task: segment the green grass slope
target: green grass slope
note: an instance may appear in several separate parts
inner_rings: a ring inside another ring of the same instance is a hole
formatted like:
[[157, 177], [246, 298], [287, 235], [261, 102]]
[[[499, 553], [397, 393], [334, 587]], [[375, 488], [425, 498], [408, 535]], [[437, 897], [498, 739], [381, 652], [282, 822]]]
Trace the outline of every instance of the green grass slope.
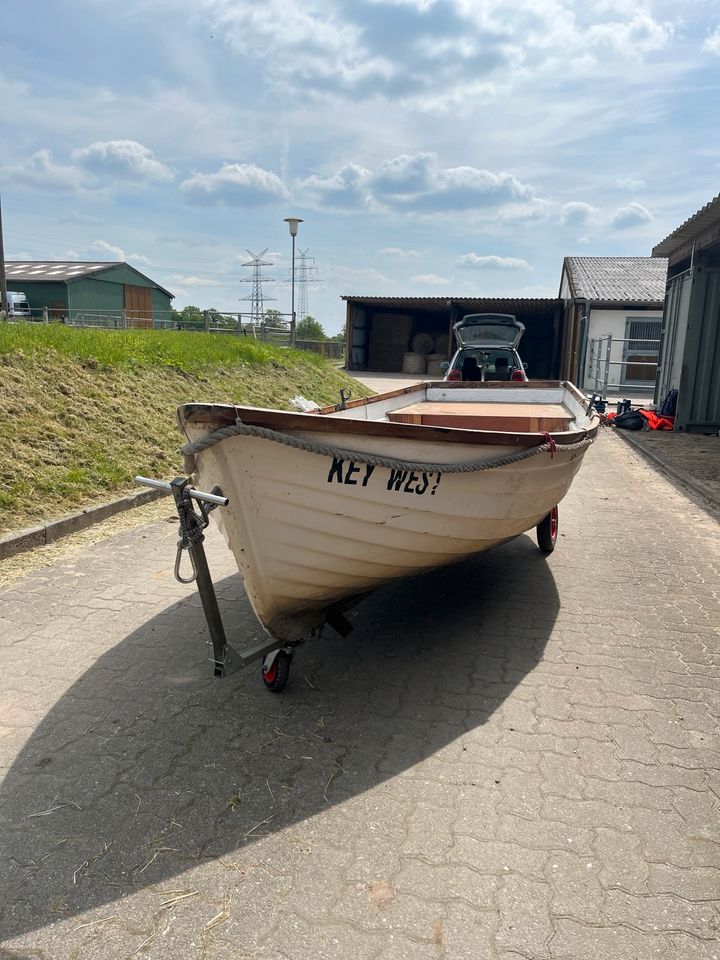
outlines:
[[60, 325], [0, 324], [0, 533], [52, 518], [133, 488], [132, 477], [137, 473], [166, 478], [183, 471], [177, 450], [182, 440], [175, 423], [175, 407], [182, 402], [221, 402], [287, 408], [289, 399], [299, 393], [322, 404], [336, 402], [341, 387], [350, 387], [357, 398], [371, 392], [316, 355], [271, 347], [246, 337], [155, 331], [110, 332], [69, 328]]

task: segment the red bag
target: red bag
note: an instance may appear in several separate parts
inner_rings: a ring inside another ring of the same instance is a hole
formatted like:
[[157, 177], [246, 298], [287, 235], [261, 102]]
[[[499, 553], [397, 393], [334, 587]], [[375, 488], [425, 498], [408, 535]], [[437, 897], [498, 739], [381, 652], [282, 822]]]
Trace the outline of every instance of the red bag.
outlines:
[[641, 409], [636, 412], [640, 413], [647, 422], [648, 428], [654, 430], [673, 430], [675, 418], [667, 416], [660, 416], [652, 411]]

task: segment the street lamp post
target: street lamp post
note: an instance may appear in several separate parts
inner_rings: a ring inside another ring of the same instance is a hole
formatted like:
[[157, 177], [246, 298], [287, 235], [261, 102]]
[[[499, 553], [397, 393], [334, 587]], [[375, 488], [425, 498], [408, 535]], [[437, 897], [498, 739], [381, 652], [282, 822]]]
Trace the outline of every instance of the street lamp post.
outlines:
[[291, 316], [290, 339], [290, 346], [294, 348], [296, 341], [296, 326], [295, 303], [295, 239], [297, 235], [299, 223], [303, 222], [302, 218], [290, 217], [285, 219], [284, 222], [288, 223], [292, 242], [291, 288]]

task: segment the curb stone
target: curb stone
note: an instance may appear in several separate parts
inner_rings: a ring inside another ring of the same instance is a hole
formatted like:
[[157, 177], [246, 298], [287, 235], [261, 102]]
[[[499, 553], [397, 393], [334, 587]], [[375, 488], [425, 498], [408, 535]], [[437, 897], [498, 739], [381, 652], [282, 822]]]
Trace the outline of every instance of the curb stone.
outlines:
[[669, 476], [711, 504], [715, 510], [720, 510], [720, 499], [711, 491], [705, 488], [704, 484], [670, 466], [661, 457], [635, 441], [631, 431], [617, 430], [613, 433], [620, 437], [636, 451]]
[[0, 561], [25, 551], [52, 543], [64, 537], [89, 527], [119, 513], [150, 503], [166, 495], [164, 491], [156, 490], [143, 490], [104, 504], [86, 508], [45, 524], [28, 528], [0, 537]]

